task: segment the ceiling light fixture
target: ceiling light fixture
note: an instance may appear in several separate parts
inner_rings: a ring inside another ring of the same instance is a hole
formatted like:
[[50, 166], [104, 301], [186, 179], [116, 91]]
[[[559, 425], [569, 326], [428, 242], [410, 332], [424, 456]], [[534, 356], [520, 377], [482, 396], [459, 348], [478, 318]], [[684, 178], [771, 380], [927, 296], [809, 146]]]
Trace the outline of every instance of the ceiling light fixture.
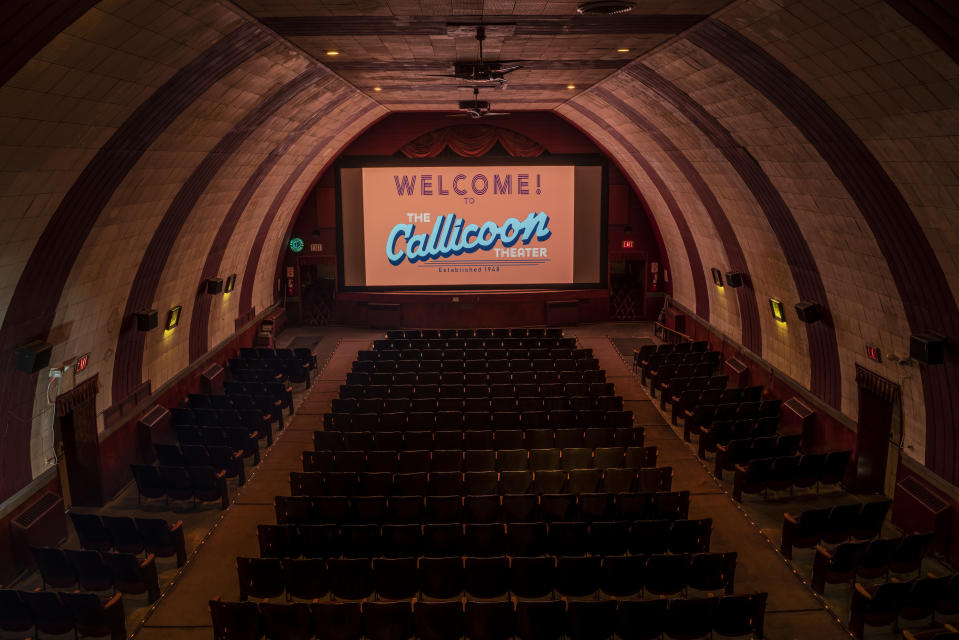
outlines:
[[619, 48], [618, 47], [617, 52], [622, 53], [626, 53], [630, 52], [630, 49], [628, 48]]
[[337, 56], [339, 55], [339, 51], [335, 50], [330, 50], [326, 51], [326, 53], [327, 56]]
[[382, 88], [378, 86], [377, 86], [372, 89], [376, 92], [378, 92], [382, 91]]
[[584, 15], [592, 15], [596, 16], [613, 15], [621, 14], [629, 12], [634, 8], [635, 3], [624, 0], [594, 0], [580, 3], [577, 8], [577, 13]]
[[573, 90], [577, 87], [576, 86], [572, 84], [568, 84], [566, 88], [569, 90]]

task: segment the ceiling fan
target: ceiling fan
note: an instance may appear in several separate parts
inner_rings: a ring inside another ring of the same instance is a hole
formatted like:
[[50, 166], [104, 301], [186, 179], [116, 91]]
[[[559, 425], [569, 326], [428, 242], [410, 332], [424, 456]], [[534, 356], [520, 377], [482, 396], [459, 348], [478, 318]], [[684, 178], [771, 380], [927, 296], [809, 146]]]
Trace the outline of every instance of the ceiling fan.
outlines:
[[487, 62], [483, 60], [483, 42], [486, 38], [486, 29], [479, 25], [476, 29], [476, 38], [479, 43], [479, 61], [473, 62], [455, 62], [453, 74], [436, 74], [435, 77], [452, 77], [472, 83], [477, 83], [487, 86], [497, 85], [504, 89], [508, 81], [506, 75], [514, 71], [522, 69], [522, 65], [501, 66], [504, 61], [498, 62]]
[[478, 99], [479, 87], [473, 87], [474, 100], [459, 101], [459, 110], [463, 113], [457, 114], [450, 114], [450, 117], [469, 117], [475, 119], [494, 116], [510, 115], [506, 112], [495, 112], [491, 110], [491, 105], [489, 101], [482, 101]]

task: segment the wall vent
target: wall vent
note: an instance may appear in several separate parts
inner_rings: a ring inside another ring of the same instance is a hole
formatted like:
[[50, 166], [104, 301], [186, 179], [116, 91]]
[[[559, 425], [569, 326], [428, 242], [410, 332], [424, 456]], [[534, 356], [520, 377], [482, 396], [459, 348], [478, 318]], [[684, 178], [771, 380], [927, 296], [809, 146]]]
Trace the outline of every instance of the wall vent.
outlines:
[[20, 571], [35, 566], [30, 547], [57, 546], [65, 540], [67, 535], [66, 517], [62, 497], [52, 492], [48, 491], [10, 522], [15, 564]]

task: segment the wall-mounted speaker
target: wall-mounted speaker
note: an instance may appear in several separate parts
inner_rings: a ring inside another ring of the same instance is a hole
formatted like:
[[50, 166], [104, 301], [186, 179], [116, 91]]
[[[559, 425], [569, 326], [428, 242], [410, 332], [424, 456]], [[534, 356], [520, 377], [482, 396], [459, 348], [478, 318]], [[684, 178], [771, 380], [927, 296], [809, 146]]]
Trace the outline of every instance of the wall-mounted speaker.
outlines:
[[910, 356], [914, 359], [924, 364], [931, 365], [942, 364], [944, 360], [947, 341], [945, 336], [935, 332], [928, 331], [910, 336]]
[[21, 346], [16, 349], [17, 357], [17, 361], [16, 366], [17, 370], [29, 373], [36, 373], [49, 365], [52, 351], [52, 345], [43, 341], [37, 340]]
[[744, 280], [742, 272], [732, 271], [734, 272], [726, 272], [726, 282], [729, 287], [733, 288], [737, 288], [743, 286], [743, 280]]
[[157, 327], [158, 325], [158, 312], [154, 309], [146, 309], [135, 313], [138, 331], [148, 331]]
[[206, 289], [207, 293], [212, 295], [219, 294], [223, 291], [223, 278], [210, 278], [206, 280]]
[[803, 322], [808, 323], [812, 323], [821, 319], [821, 309], [818, 303], [810, 301], [801, 301], [795, 305], [798, 319]]

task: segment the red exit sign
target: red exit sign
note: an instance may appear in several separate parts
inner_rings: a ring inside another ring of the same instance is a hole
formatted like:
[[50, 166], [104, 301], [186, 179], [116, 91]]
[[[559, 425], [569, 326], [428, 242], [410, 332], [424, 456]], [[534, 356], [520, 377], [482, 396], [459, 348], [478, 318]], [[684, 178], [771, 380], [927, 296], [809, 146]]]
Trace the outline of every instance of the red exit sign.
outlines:
[[86, 369], [89, 363], [90, 354], [88, 353], [77, 358], [74, 365], [74, 374], [79, 373]]
[[866, 354], [869, 359], [878, 362], [882, 362], [881, 357], [880, 347], [868, 344], [866, 346]]
[[634, 246], [634, 241], [629, 239], [624, 239], [622, 242], [622, 248], [625, 249], [632, 249]]

